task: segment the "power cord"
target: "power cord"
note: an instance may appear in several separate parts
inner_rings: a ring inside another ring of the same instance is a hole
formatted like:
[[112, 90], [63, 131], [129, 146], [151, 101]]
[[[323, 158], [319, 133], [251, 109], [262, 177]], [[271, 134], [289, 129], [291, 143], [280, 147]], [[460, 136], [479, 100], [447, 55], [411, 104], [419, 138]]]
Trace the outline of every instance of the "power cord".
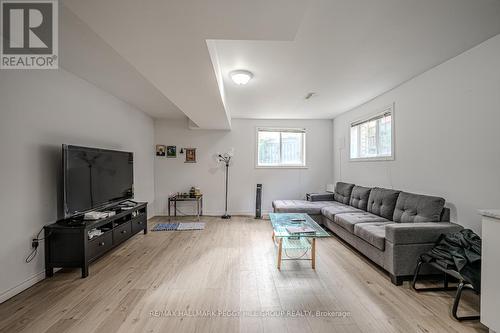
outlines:
[[32, 250], [25, 260], [26, 263], [29, 263], [36, 257], [38, 249], [39, 243], [49, 237], [51, 233], [50, 233], [46, 236], [48, 237], [40, 238], [39, 239], [40, 235], [44, 229], [44, 227], [43, 226], [37, 234], [36, 237], [32, 239], [31, 246], [32, 246]]

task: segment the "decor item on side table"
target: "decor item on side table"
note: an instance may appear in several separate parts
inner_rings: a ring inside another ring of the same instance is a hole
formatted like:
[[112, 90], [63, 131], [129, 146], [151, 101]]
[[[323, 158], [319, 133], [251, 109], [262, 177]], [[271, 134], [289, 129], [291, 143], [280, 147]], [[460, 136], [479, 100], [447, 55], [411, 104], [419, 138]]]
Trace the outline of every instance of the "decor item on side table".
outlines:
[[232, 158], [234, 154], [234, 150], [232, 148], [229, 152], [223, 153], [217, 153], [217, 160], [220, 162], [224, 162], [225, 164], [226, 169], [225, 180], [225, 211], [224, 215], [221, 216], [221, 218], [226, 219], [230, 219], [231, 217], [228, 213], [227, 209], [228, 207], [228, 175], [229, 165]]

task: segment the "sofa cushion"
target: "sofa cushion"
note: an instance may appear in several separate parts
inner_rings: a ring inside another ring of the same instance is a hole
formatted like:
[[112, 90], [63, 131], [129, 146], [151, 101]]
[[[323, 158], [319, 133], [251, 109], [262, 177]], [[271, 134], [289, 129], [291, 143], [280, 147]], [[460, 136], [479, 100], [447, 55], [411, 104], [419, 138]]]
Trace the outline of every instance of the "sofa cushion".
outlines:
[[445, 202], [443, 198], [432, 196], [422, 195], [404, 192], [401, 192], [397, 200], [393, 216], [394, 222], [408, 223], [417, 222], [439, 222], [441, 218], [441, 214], [443, 210]]
[[367, 242], [377, 248], [383, 251], [385, 250], [385, 229], [386, 225], [392, 224], [392, 222], [378, 222], [374, 223], [359, 223], [354, 226], [354, 234]]
[[389, 220], [371, 213], [365, 212], [357, 212], [355, 213], [349, 213], [339, 214], [334, 217], [334, 222], [342, 227], [348, 231], [354, 234], [354, 226], [359, 223], [387, 222], [389, 222]]
[[460, 231], [464, 228], [458, 224], [447, 222], [434, 223], [422, 222], [423, 223], [416, 222], [414, 223], [394, 223], [386, 227], [386, 240], [394, 245], [423, 244], [435, 244], [442, 234], [449, 234]]
[[272, 203], [275, 213], [304, 213], [313, 215], [317, 215], [321, 214], [321, 209], [326, 206], [334, 204], [339, 204], [333, 201], [314, 201], [314, 202], [303, 200], [276, 200]]
[[371, 190], [368, 201], [367, 210], [369, 212], [378, 215], [392, 221], [394, 211], [396, 204], [397, 199], [400, 191], [381, 188], [376, 187]]
[[321, 214], [323, 215], [332, 221], [334, 221], [334, 217], [338, 214], [350, 213], [359, 212], [364, 212], [361, 210], [351, 206], [338, 203], [334, 204], [336, 205], [332, 205], [325, 207], [324, 206], [321, 210]]
[[341, 182], [337, 182], [335, 188], [334, 196], [334, 200], [343, 204], [349, 204], [349, 202], [352, 190], [354, 186], [354, 184], [345, 183]]
[[371, 188], [359, 186], [354, 186], [352, 190], [352, 191], [349, 204], [352, 206], [366, 211]]

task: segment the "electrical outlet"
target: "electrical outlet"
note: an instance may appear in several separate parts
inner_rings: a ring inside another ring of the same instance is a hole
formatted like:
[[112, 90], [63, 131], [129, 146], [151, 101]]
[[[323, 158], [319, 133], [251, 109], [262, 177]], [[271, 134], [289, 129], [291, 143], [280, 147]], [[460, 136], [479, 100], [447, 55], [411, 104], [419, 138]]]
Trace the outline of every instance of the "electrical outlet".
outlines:
[[39, 246], [39, 240], [37, 239], [32, 239], [32, 243], [31, 244], [32, 248], [36, 248], [35, 249]]

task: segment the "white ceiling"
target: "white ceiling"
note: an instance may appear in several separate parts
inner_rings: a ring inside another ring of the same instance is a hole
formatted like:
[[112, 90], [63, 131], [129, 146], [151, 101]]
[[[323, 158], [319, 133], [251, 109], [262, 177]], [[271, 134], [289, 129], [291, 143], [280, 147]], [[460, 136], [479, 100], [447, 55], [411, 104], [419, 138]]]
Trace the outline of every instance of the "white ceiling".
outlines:
[[114, 50], [68, 9], [62, 7], [59, 14], [60, 48], [60, 66], [65, 69], [86, 80], [117, 97], [154, 117], [158, 117], [176, 119], [185, 118], [184, 113], [144, 77], [129, 63]]
[[[496, 0], [334, 0], [312, 1], [293, 42], [244, 41], [214, 41], [223, 75], [227, 105], [233, 117], [250, 118], [332, 118], [361, 104], [391, 89], [405, 81], [467, 50], [500, 32], [500, 2]], [[255, 76], [248, 86], [239, 86], [232, 83], [227, 73], [236, 68], [243, 68], [252, 71]], [[304, 100], [309, 91], [317, 93], [311, 99]]]
[[296, 0], [189, 0], [142, 0], [63, 0], [64, 5], [75, 14], [172, 102], [176, 105], [197, 125], [202, 128], [225, 129], [230, 128], [230, 118], [223, 104], [216, 77], [206, 43], [206, 39], [263, 40], [293, 40], [306, 8], [308, 1]]
[[[104, 58], [115, 59], [126, 68], [143, 89], [134, 94], [134, 103], [156, 118], [177, 117], [180, 110], [200, 128], [230, 129], [230, 118], [331, 118], [363, 103], [446, 60], [451, 58], [493, 36], [500, 33], [500, 1], [496, 0], [213, 0], [86, 0], [63, 0], [64, 5], [88, 27], [87, 38], [77, 43], [67, 41], [67, 49], [82, 50], [73, 54], [66, 66], [111, 91], [128, 80], [124, 76], [103, 74], [103, 70], [91, 70], [92, 63], [77, 54], [85, 54], [89, 57], [105, 53]], [[229, 80], [228, 73], [235, 69], [248, 69], [256, 75], [248, 86], [236, 86]], [[310, 92], [316, 92], [315, 96], [306, 101], [304, 97]], [[147, 104], [153, 94], [156, 101], [153, 106]], [[100, 65], [104, 71], [110, 61], [103, 61]], [[120, 88], [115, 94], [129, 95]]]

